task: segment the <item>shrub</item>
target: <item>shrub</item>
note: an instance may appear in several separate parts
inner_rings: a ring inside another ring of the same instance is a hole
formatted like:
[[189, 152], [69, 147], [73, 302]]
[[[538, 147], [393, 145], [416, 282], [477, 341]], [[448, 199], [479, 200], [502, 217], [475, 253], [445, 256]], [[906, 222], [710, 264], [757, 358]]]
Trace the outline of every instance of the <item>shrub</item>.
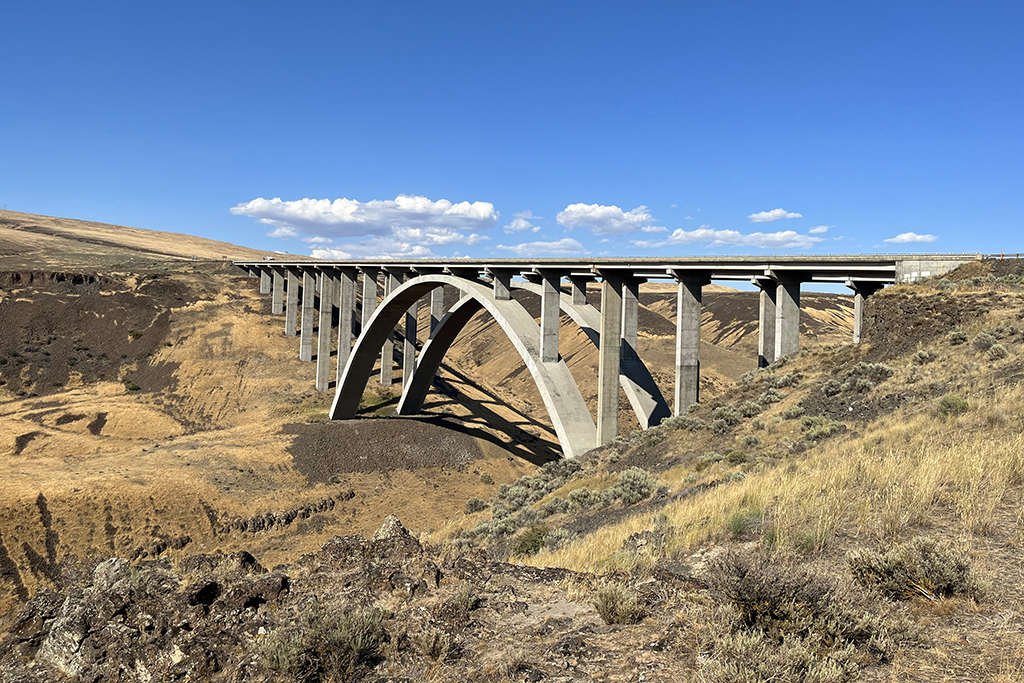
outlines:
[[528, 489], [517, 484], [504, 484], [499, 487], [499, 492], [495, 497], [495, 501], [503, 503], [507, 510], [514, 512], [520, 510], [528, 501], [530, 493]]
[[743, 445], [748, 448], [755, 448], [760, 445], [761, 439], [754, 435], [747, 435], [743, 440]]
[[745, 418], [755, 417], [764, 410], [764, 405], [760, 403], [752, 401], [746, 401], [739, 407], [739, 413]]
[[750, 426], [753, 430], [758, 431], [765, 429], [765, 424], [763, 420], [759, 417], [753, 419]]
[[734, 450], [726, 453], [725, 460], [729, 463], [735, 465], [746, 463], [748, 461], [748, 457], [745, 452], [738, 450]]
[[544, 518], [553, 515], [567, 512], [571, 506], [569, 501], [561, 497], [553, 497], [539, 507], [538, 512], [540, 517]]
[[918, 595], [932, 600], [955, 595], [963, 595], [982, 600], [988, 588], [972, 569], [970, 557], [946, 543], [927, 537], [917, 537], [906, 543], [901, 544], [884, 553], [864, 549], [852, 551], [846, 559], [856, 580], [862, 585], [876, 587], [891, 600], [904, 600]]
[[511, 548], [512, 555], [525, 556], [536, 554], [544, 545], [544, 539], [549, 530], [547, 526], [541, 524], [537, 524], [530, 527], [516, 538]]
[[835, 421], [823, 416], [804, 416], [801, 420], [801, 428], [802, 436], [806, 441], [817, 442], [823, 440], [846, 430], [846, 426], [843, 423]]
[[987, 351], [995, 344], [997, 340], [993, 335], [986, 332], [982, 332], [976, 336], [972, 342], [972, 346], [977, 350], [982, 352]]
[[706, 424], [698, 418], [685, 415], [680, 415], [667, 418], [662, 421], [661, 425], [669, 430], [673, 430], [684, 429], [693, 432], [699, 431], [705, 428]]
[[881, 363], [873, 363], [859, 362], [845, 374], [846, 378], [862, 377], [877, 383], [885, 380], [889, 378], [895, 373], [894, 369]]
[[350, 680], [358, 669], [373, 662], [379, 656], [380, 648], [389, 636], [383, 626], [383, 613], [376, 609], [335, 610], [328, 614], [319, 608], [305, 612], [298, 626], [280, 628], [270, 633], [260, 645], [258, 652], [268, 668], [282, 675], [297, 681]]
[[712, 417], [716, 420], [724, 420], [730, 427], [735, 426], [741, 423], [743, 418], [739, 411], [729, 405], [717, 407], [713, 412]]
[[717, 435], [723, 435], [729, 432], [732, 428], [729, 422], [721, 418], [713, 420], [711, 427], [713, 433]]
[[998, 360], [1007, 357], [1008, 352], [1004, 344], [996, 343], [989, 348], [987, 354], [988, 358], [992, 360]]
[[605, 492], [612, 500], [617, 499], [622, 501], [624, 505], [632, 505], [649, 497], [657, 487], [657, 480], [645, 470], [637, 467], [633, 467], [621, 472], [615, 484]]
[[576, 540], [577, 536], [566, 528], [559, 527], [550, 531], [544, 536], [544, 547], [550, 552], [554, 551], [569, 545]]
[[411, 640], [419, 653], [433, 660], [442, 661], [448, 658], [452, 650], [453, 641], [451, 635], [443, 630], [430, 626], [425, 626], [417, 633], [412, 636]]
[[933, 362], [937, 357], [935, 353], [929, 350], [921, 350], [913, 355], [912, 360], [915, 364], [922, 365]]
[[745, 533], [762, 520], [762, 513], [760, 510], [742, 509], [731, 514], [728, 518], [726, 524], [733, 537], [738, 539], [744, 536]]
[[842, 385], [837, 379], [830, 379], [822, 384], [821, 389], [823, 394], [827, 397], [832, 397], [842, 393]]
[[969, 406], [968, 401], [954, 394], [949, 393], [943, 396], [938, 402], [937, 408], [940, 415], [944, 417], [953, 416], [958, 416], [963, 414], [968, 410]]
[[802, 416], [805, 412], [804, 408], [798, 405], [794, 405], [785, 409], [781, 412], [781, 416], [786, 420], [796, 419]]
[[489, 473], [483, 472], [485, 473], [481, 473], [480, 478], [481, 482], [487, 485], [494, 485], [495, 482]]
[[127, 392], [128, 391], [132, 392], [136, 391], [138, 391], [142, 388], [140, 386], [134, 383], [130, 383], [126, 385]]
[[946, 335], [946, 341], [953, 346], [962, 345], [968, 341], [968, 337], [965, 332], [958, 330], [953, 330]]
[[780, 681], [791, 683], [841, 683], [857, 680], [859, 669], [854, 657], [856, 649], [851, 645], [826, 650], [817, 640], [787, 639], [781, 645], [760, 632], [727, 633], [714, 641], [713, 657], [703, 658], [699, 680], [709, 683], [766, 683]]
[[851, 377], [842, 384], [841, 389], [843, 392], [862, 393], [866, 393], [872, 390], [875, 385], [874, 381], [865, 377]]
[[783, 400], [784, 396], [774, 388], [770, 387], [758, 397], [757, 401], [763, 405], [767, 405], [780, 402]]
[[581, 510], [585, 510], [602, 505], [605, 501], [600, 491], [592, 490], [585, 487], [581, 487], [570, 492], [567, 497], [569, 502], [573, 504]]
[[789, 373], [782, 375], [771, 375], [765, 379], [764, 384], [769, 388], [778, 388], [793, 387], [797, 386], [802, 378], [802, 373], [797, 372], [795, 373]]
[[635, 624], [642, 620], [646, 611], [634, 590], [618, 583], [613, 583], [601, 587], [597, 592], [594, 606], [599, 614], [606, 624]]
[[707, 581], [713, 592], [733, 606], [738, 613], [738, 627], [749, 632], [759, 632], [778, 645], [793, 637], [836, 647], [870, 643], [871, 647], [889, 649], [882, 642], [888, 635], [881, 619], [867, 611], [868, 597], [838, 578], [813, 565], [780, 559], [765, 551], [729, 552], [709, 563]]
[[129, 330], [128, 335], [131, 340], [135, 340], [141, 337], [143, 333], [138, 330]]
[[470, 514], [484, 510], [488, 507], [488, 503], [482, 499], [475, 497], [470, 497], [465, 503], [465, 510], [467, 514]]

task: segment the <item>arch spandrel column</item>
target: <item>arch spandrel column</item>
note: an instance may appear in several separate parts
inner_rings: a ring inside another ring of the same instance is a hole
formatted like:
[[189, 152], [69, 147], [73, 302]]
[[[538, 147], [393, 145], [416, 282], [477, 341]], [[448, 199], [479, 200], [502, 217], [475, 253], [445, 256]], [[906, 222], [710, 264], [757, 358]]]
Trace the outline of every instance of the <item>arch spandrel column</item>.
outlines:
[[330, 414], [331, 419], [349, 419], [355, 416], [381, 346], [403, 317], [411, 305], [437, 287], [447, 285], [457, 287], [463, 295], [464, 305], [471, 305], [465, 300], [472, 299], [480, 307], [488, 311], [508, 337], [533, 377], [566, 457], [574, 457], [592, 448], [596, 438], [596, 427], [584, 400], [564, 361], [545, 363], [540, 361], [540, 328], [530, 314], [516, 300], [494, 301], [491, 286], [448, 275], [429, 275], [414, 279], [398, 287], [382, 301], [370, 319], [351, 354], [343, 376], [339, 382]]

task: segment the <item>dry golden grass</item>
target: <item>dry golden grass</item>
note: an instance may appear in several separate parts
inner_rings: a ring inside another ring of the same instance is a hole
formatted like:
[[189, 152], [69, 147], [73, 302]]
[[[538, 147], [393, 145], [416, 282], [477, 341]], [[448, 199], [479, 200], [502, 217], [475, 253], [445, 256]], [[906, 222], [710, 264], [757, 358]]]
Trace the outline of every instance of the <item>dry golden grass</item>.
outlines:
[[[972, 537], [992, 534], [1002, 506], [1018, 500], [1024, 476], [1024, 435], [1021, 431], [1024, 389], [1018, 386], [995, 397], [968, 391], [971, 409], [960, 418], [942, 418], [931, 406], [896, 413], [869, 424], [859, 436], [826, 442], [804, 456], [772, 468], [752, 471], [742, 479], [724, 483], [706, 493], [669, 504], [662, 511], [676, 531], [667, 550], [685, 554], [727, 536], [730, 519], [739, 512], [763, 518], [765, 540], [809, 550], [824, 550], [839, 534], [881, 542], [897, 541], [914, 528], [936, 523], [939, 516], [955, 519], [957, 538], [969, 545]], [[617, 553], [629, 535], [655, 528], [649, 513], [642, 513], [601, 529], [581, 541], [551, 553], [538, 554], [529, 563], [587, 571], [603, 571], [642, 564], [646, 559]], [[669, 470], [661, 477], [674, 491], [684, 485], [723, 478], [728, 463], [719, 463], [704, 471], [695, 482], [690, 466]], [[1018, 538], [1024, 513], [1017, 513]], [[1015, 406], [1018, 412], [1008, 417], [1006, 408]]]

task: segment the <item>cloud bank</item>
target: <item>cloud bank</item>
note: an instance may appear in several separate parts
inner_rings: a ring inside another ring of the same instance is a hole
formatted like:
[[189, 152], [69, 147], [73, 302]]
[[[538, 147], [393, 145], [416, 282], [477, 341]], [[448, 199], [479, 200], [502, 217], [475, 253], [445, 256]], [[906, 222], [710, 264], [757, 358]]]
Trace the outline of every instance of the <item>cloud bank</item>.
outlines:
[[748, 217], [751, 221], [756, 223], [763, 222], [770, 222], [781, 219], [801, 218], [803, 214], [792, 212], [788, 212], [783, 209], [780, 208], [769, 211], [764, 211], [748, 215]]
[[808, 248], [819, 242], [824, 242], [823, 238], [802, 235], [794, 231], [783, 231], [771, 233], [758, 232], [746, 234], [733, 230], [717, 230], [703, 224], [700, 228], [689, 231], [678, 229], [663, 240], [644, 240], [632, 241], [633, 245], [642, 248], [657, 248], [672, 245], [703, 243], [710, 247], [727, 246], [741, 246], [765, 249], [770, 248], [783, 249]]
[[615, 205], [606, 205], [576, 203], [569, 205], [556, 216], [556, 222], [569, 229], [580, 228], [588, 229], [595, 235], [623, 234], [637, 232], [650, 225], [655, 219], [645, 206], [639, 206], [627, 212]]
[[395, 200], [374, 200], [365, 203], [345, 198], [333, 200], [308, 198], [292, 201], [258, 198], [231, 208], [231, 214], [256, 218], [262, 223], [318, 236], [338, 238], [388, 234], [396, 228], [428, 228], [458, 230], [484, 230], [495, 226], [499, 214], [490, 202], [467, 202], [453, 203], [445, 199], [434, 201], [422, 196], [399, 195]]
[[495, 249], [510, 251], [518, 256], [531, 257], [542, 255], [563, 255], [567, 256], [584, 255], [589, 253], [580, 242], [571, 238], [564, 238], [560, 240], [549, 242], [538, 241], [514, 245], [497, 245]]
[[905, 232], [894, 237], [883, 240], [884, 243], [897, 243], [895, 244], [921, 242], [928, 243], [936, 241], [937, 236], [929, 234], [919, 234], [912, 232]]

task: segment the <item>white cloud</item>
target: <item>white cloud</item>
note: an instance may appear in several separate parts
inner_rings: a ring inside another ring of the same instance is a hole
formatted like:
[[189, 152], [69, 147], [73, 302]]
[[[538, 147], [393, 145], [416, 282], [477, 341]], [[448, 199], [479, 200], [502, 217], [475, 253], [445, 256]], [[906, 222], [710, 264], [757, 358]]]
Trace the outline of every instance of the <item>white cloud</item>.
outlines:
[[563, 238], [563, 239], [551, 242], [532, 242], [515, 245], [497, 245], [496, 249], [511, 251], [518, 256], [527, 257], [534, 257], [542, 255], [580, 255], [588, 253], [580, 242], [571, 238]]
[[884, 243], [897, 243], [895, 244], [921, 242], [928, 243], [936, 241], [937, 236], [929, 234], [919, 234], [912, 232], [900, 233], [895, 237], [883, 240]]
[[441, 228], [457, 230], [482, 230], [495, 226], [499, 214], [490, 202], [467, 202], [453, 203], [444, 199], [433, 201], [425, 197], [400, 195], [395, 200], [374, 200], [365, 203], [344, 198], [332, 201], [327, 199], [305, 199], [292, 201], [258, 198], [246, 203], [241, 203], [230, 209], [231, 214], [257, 218], [263, 223], [291, 229], [308, 234], [327, 237], [349, 237], [387, 234], [398, 227]]
[[299, 233], [293, 228], [289, 226], [281, 226], [266, 234], [271, 237], [286, 239], [287, 238], [295, 238], [299, 237]]
[[315, 236], [311, 237], [306, 237], [302, 238], [302, 241], [307, 243], [314, 244], [328, 244], [333, 242], [332, 239], [320, 236]]
[[668, 232], [668, 228], [663, 226], [646, 226], [641, 229], [642, 231], [648, 233], [664, 232]]
[[833, 225], [831, 226], [821, 225], [812, 228], [808, 231], [810, 235], [811, 234], [823, 234], [827, 232], [830, 228], [835, 226]]
[[[541, 230], [540, 226], [535, 226], [532, 224], [524, 217], [519, 216], [519, 214], [515, 214], [516, 217], [508, 224], [503, 227], [504, 232], [509, 233], [529, 231], [536, 233]], [[526, 214], [530, 212], [522, 212]]]
[[375, 237], [364, 241], [345, 244], [337, 247], [313, 249], [311, 254], [314, 258], [329, 259], [350, 259], [354, 260], [373, 259], [401, 259], [428, 258], [436, 256], [428, 247], [398, 240], [391, 237]]
[[616, 206], [609, 206], [594, 204], [589, 205], [578, 203], [570, 205], [557, 215], [556, 219], [559, 224], [569, 229], [578, 228], [585, 228], [598, 235], [618, 234], [631, 233], [640, 230], [655, 220], [646, 206], [639, 206], [627, 212]]
[[513, 218], [520, 218], [528, 220], [532, 220], [535, 219], [540, 220], [544, 217], [533, 215], [531, 210], [527, 210], [525, 211], [517, 212], [513, 213]]
[[702, 243], [712, 247], [721, 246], [740, 246], [760, 248], [783, 248], [787, 249], [798, 248], [808, 248], [824, 239], [800, 234], [794, 231], [783, 231], [772, 233], [757, 232], [746, 235], [734, 230], [715, 230], [704, 224], [700, 228], [689, 231], [677, 229], [664, 240], [648, 240], [632, 241], [633, 245], [642, 248], [656, 248], [671, 245]]
[[672, 204], [671, 203], [670, 208], [677, 208], [678, 206], [678, 204]]
[[474, 233], [469, 234], [448, 228], [395, 228], [392, 237], [399, 241], [428, 246], [444, 246], [452, 244], [474, 245], [491, 238]]
[[788, 212], [783, 209], [780, 208], [769, 211], [764, 211], [748, 215], [748, 218], [753, 222], [770, 222], [781, 219], [801, 218], [803, 214], [792, 212]]
[[693, 220], [693, 217], [688, 215], [684, 217], [684, 220]]

